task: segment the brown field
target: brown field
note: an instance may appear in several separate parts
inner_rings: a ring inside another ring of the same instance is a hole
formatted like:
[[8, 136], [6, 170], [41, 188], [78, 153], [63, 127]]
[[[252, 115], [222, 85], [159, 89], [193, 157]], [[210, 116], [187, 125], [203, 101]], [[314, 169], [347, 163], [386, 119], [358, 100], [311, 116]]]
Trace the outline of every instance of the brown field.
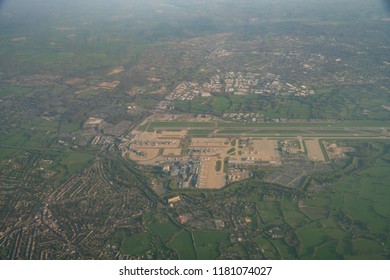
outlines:
[[98, 85], [100, 88], [107, 89], [115, 89], [120, 83], [120, 81], [115, 81], [111, 82], [103, 82]]
[[161, 80], [161, 79], [154, 77], [148, 77], [147, 80], [154, 83], [162, 81]]
[[85, 84], [86, 80], [87, 79], [76, 77], [75, 78], [69, 79], [65, 81], [65, 84], [72, 86], [79, 86]]
[[170, 148], [166, 148], [168, 149], [164, 149], [163, 154], [165, 156], [180, 156], [182, 151], [182, 149], [180, 148], [176, 148], [172, 149]]
[[[247, 148], [238, 149], [238, 152], [232, 157], [230, 157], [230, 162], [232, 162], [240, 164], [240, 163], [245, 164], [245, 163], [250, 164], [256, 161], [269, 162], [272, 164], [281, 164], [281, 160], [280, 155], [278, 149], [277, 140], [253, 140], [251, 144]], [[242, 155], [236, 155], [239, 151]]]
[[122, 66], [118, 67], [117, 67], [111, 70], [112, 71], [108, 73], [108, 77], [109, 76], [113, 75], [118, 74], [124, 71], [126, 69]]
[[314, 140], [304, 140], [304, 142], [305, 142], [308, 154], [308, 158], [312, 160], [319, 161], [325, 161], [325, 158], [321, 149], [318, 138]]
[[280, 160], [278, 149], [278, 145], [276, 140], [253, 140], [253, 146], [254, 154], [253, 156], [256, 160], [274, 162], [279, 162]]

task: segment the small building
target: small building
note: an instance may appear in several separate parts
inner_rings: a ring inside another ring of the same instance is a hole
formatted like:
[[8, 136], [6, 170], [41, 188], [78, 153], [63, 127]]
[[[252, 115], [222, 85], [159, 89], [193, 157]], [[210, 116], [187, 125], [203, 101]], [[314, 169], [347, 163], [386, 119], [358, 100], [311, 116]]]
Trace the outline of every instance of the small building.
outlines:
[[177, 202], [181, 200], [181, 197], [179, 196], [178, 196], [168, 199], [168, 203], [171, 204]]

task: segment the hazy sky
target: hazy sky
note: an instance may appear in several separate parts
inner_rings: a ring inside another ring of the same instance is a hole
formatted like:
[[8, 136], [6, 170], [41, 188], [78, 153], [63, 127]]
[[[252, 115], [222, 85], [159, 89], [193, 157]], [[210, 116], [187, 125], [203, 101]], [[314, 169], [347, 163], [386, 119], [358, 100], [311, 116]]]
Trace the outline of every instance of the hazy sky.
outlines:
[[213, 20], [222, 15], [225, 21], [230, 18], [240, 22], [251, 19], [265, 20], [284, 19], [315, 19], [335, 21], [351, 20], [359, 21], [363, 19], [373, 20], [390, 17], [390, 0], [0, 0], [0, 25], [3, 19], [16, 23], [21, 22], [27, 24], [47, 20], [53, 22], [58, 20], [65, 24], [73, 23], [78, 24], [90, 24], [115, 20], [132, 21], [142, 20], [141, 21], [158, 19], [162, 23], [191, 18], [208, 18]]
[[311, 9], [325, 9], [333, 6], [348, 12], [347, 8], [352, 11], [359, 8], [366, 9], [381, 9], [390, 11], [390, 0], [233, 0], [146, 0], [60, 0], [0, 0], [0, 6], [9, 11], [35, 11], [39, 10], [43, 13], [49, 11], [59, 11], [62, 9], [70, 9], [99, 10], [104, 10], [106, 9], [119, 11], [143, 6], [147, 7], [151, 5], [170, 6], [175, 6], [180, 7], [189, 5], [206, 6], [214, 4], [226, 5], [230, 3], [249, 6], [254, 3], [258, 5], [264, 4], [264, 8], [277, 6], [280, 8], [292, 9], [295, 7]]

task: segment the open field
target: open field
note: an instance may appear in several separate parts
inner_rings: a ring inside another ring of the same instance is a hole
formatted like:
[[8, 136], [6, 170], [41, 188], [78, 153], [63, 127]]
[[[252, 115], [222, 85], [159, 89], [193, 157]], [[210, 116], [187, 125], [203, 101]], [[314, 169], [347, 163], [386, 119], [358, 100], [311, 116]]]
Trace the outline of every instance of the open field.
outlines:
[[314, 139], [316, 140], [304, 140], [305, 142], [306, 147], [308, 151], [308, 158], [316, 161], [325, 161], [325, 158], [323, 153], [318, 139]]
[[255, 160], [266, 161], [277, 163], [280, 163], [280, 159], [278, 151], [278, 146], [277, 141], [273, 140], [253, 140], [253, 149], [255, 154], [254, 156]]
[[171, 148], [166, 148], [165, 150], [164, 148], [163, 155], [166, 156], [180, 156], [182, 151], [182, 149], [180, 148], [175, 148], [169, 149]]
[[142, 254], [146, 252], [150, 247], [150, 242], [152, 238], [150, 234], [139, 234], [133, 236], [125, 237], [122, 241], [120, 248], [121, 250], [127, 254], [132, 255]]
[[229, 238], [228, 233], [215, 231], [211, 232], [203, 232], [197, 231], [193, 232], [194, 240], [196, 247], [198, 258], [202, 260], [205, 259], [216, 259], [220, 256], [220, 252], [219, 248], [223, 245], [229, 243]]
[[150, 132], [154, 131], [155, 129], [174, 128], [181, 128], [185, 129], [192, 128], [202, 128], [215, 127], [215, 123], [213, 122], [191, 122], [179, 121], [175, 121], [165, 122], [159, 121], [157, 122], [150, 122], [147, 127], [147, 131]]
[[182, 230], [177, 233], [169, 243], [167, 243], [167, 246], [170, 247], [176, 251], [178, 255], [179, 259], [186, 260], [193, 260], [197, 258], [196, 251], [193, 245], [193, 242], [192, 237], [190, 232], [185, 230]]

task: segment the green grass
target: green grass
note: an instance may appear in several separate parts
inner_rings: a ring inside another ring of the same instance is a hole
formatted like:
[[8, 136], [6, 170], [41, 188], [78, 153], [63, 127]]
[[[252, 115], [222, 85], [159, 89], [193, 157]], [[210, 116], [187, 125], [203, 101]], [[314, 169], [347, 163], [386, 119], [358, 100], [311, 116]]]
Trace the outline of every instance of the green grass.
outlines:
[[230, 157], [225, 157], [224, 160], [224, 165], [223, 163], [224, 170], [223, 171], [224, 173], [228, 173], [229, 165], [228, 166], [229, 158]]
[[216, 97], [212, 97], [212, 101], [211, 103], [212, 109], [214, 112], [221, 113], [225, 112], [230, 106], [231, 104], [229, 99], [225, 97], [215, 96]]
[[311, 131], [299, 130], [279, 130], [275, 128], [276, 129], [271, 130], [267, 130], [263, 129], [250, 132], [252, 134], [286, 134], [291, 135], [289, 134], [296, 135], [300, 135], [309, 134], [310, 132]]
[[314, 254], [314, 258], [316, 259], [325, 260], [331, 260], [344, 259], [342, 258], [344, 257], [337, 253], [337, 249], [338, 243], [337, 241], [333, 241], [326, 243], [327, 244], [315, 248]]
[[383, 250], [382, 246], [375, 241], [361, 238], [362, 239], [356, 239], [352, 241], [352, 248], [353, 254], [349, 256], [348, 257], [352, 259], [383, 259], [386, 255], [385, 251]]
[[340, 181], [336, 183], [336, 187], [339, 193], [338, 196], [341, 197], [341, 205], [340, 202], [335, 210], [339, 212], [341, 211], [348, 215], [353, 219], [365, 225], [370, 232], [375, 233], [383, 232], [387, 227], [387, 221], [390, 217], [390, 208], [387, 201], [390, 194], [390, 190], [387, 183], [390, 179], [390, 175], [388, 171], [390, 167], [390, 163], [384, 162], [386, 166], [375, 166], [360, 170], [355, 173], [354, 176], [344, 176]]
[[135, 105], [140, 108], [148, 109], [149, 110], [154, 108], [159, 101], [151, 96], [148, 96], [142, 95], [142, 98], [137, 96], [136, 100], [135, 101]]
[[382, 233], [387, 230], [387, 226], [388, 222], [384, 217], [378, 215], [375, 211], [373, 207], [371, 202], [354, 195], [345, 194], [344, 197], [343, 212], [351, 217], [356, 220], [361, 222], [372, 232], [378, 234]]
[[315, 247], [323, 244], [328, 240], [328, 236], [323, 230], [320, 223], [312, 223], [300, 228], [296, 231], [296, 233], [300, 242], [300, 247], [299, 251], [301, 256], [310, 257], [314, 252]]
[[169, 241], [180, 229], [176, 224], [169, 220], [165, 220], [164, 222], [155, 222], [150, 224], [149, 223], [147, 227], [157, 234], [161, 239], [165, 242]]
[[230, 246], [226, 248], [224, 248], [224, 252], [228, 252], [229, 253], [234, 254], [234, 256], [238, 256], [236, 258], [241, 260], [245, 260], [250, 258], [246, 247], [245, 244], [239, 243], [235, 243]]
[[242, 130], [234, 129], [228, 130], [226, 129], [222, 129], [224, 130], [220, 130], [216, 133], [219, 134], [235, 134], [248, 133], [253, 130], [251, 129]]
[[282, 259], [288, 259], [286, 260], [292, 259], [296, 259], [297, 257], [296, 253], [293, 247], [291, 247], [282, 239], [274, 239], [276, 240], [272, 240], [272, 242], [277, 249], [278, 253], [279, 252], [281, 260]]
[[213, 131], [211, 130], [202, 130], [192, 129], [188, 131], [189, 135], [207, 135], [211, 133]]
[[215, 171], [218, 172], [220, 172], [222, 168], [222, 161], [220, 160], [219, 159], [216, 163], [215, 167]]
[[365, 169], [360, 172], [361, 175], [369, 177], [383, 180], [390, 179], [389, 169], [390, 165], [389, 163], [388, 165], [371, 167]]
[[322, 141], [319, 141], [319, 144], [321, 148], [322, 154], [324, 155], [325, 161], [329, 162], [330, 160], [328, 154], [324, 145]]
[[4, 136], [0, 136], [0, 143], [4, 145], [14, 146], [21, 147], [28, 141], [29, 137], [28, 133], [15, 131], [14, 133], [5, 135]]
[[[166, 128], [221, 128], [221, 130], [217, 132], [221, 134], [242, 133], [247, 133], [253, 131], [253, 133], [276, 134], [274, 133], [285, 134], [310, 134], [312, 130], [306, 130], [304, 128], [323, 127], [327, 129], [321, 130], [313, 130], [316, 133], [334, 133], [336, 132], [342, 134], [342, 132], [349, 135], [355, 133], [354, 131], [347, 131], [343, 129], [347, 127], [353, 128], [358, 127], [386, 127], [390, 126], [390, 121], [377, 121], [365, 120], [353, 121], [313, 123], [308, 122], [298, 123], [252, 123], [248, 124], [235, 122], [212, 122], [208, 121], [202, 122], [180, 121], [156, 121], [150, 122], [148, 131], [154, 131], [155, 129]], [[281, 128], [291, 128], [289, 129], [279, 129]], [[260, 129], [261, 128], [270, 128], [268, 129]], [[258, 129], [255, 131], [252, 129]]]
[[280, 259], [280, 256], [278, 252], [274, 246], [272, 242], [262, 236], [259, 236], [255, 238], [255, 241], [258, 246], [263, 253], [267, 258], [273, 260]]
[[80, 152], [75, 152], [71, 151], [73, 152], [65, 152], [62, 156], [62, 161], [61, 159], [62, 164], [66, 165], [69, 175], [72, 175], [81, 170], [81, 168], [85, 166], [87, 162], [91, 160], [93, 157], [93, 155], [88, 154]]
[[34, 133], [29, 137], [28, 141], [25, 142], [24, 147], [33, 148], [42, 148], [47, 147], [49, 146], [53, 136], [53, 134]]
[[291, 201], [291, 199], [290, 199], [285, 196], [284, 195], [281, 201], [281, 209], [283, 213], [284, 219], [291, 227], [296, 228], [301, 226], [309, 222], [309, 219], [300, 212], [296, 204]]
[[232, 154], [237, 150], [234, 148], [232, 148], [228, 150], [227, 153], [228, 154]]
[[148, 233], [142, 233], [144, 234], [139, 234], [131, 236], [125, 236], [122, 241], [120, 247], [121, 251], [125, 254], [132, 255], [141, 255], [145, 253], [151, 246], [152, 236]]
[[32, 91], [33, 89], [28, 87], [16, 86], [8, 86], [4, 87], [1, 87], [0, 90], [0, 98], [3, 98], [10, 95], [15, 96], [19, 96], [17, 95], [23, 96]]
[[266, 224], [282, 224], [283, 222], [283, 214], [281, 210], [280, 203], [281, 202], [273, 201], [263, 201], [265, 202], [260, 202], [256, 203], [256, 207], [262, 218]]
[[302, 213], [303, 213], [312, 220], [317, 220], [326, 218], [330, 209], [329, 209], [331, 201], [325, 197], [320, 197], [320, 198], [305, 200], [302, 203], [301, 207], [299, 208]]
[[151, 122], [149, 125], [148, 131], [154, 131], [155, 129], [166, 128], [207, 128], [214, 127], [216, 123], [212, 122], [192, 122], [180, 121], [166, 122], [161, 121], [157, 122]]
[[[336, 129], [329, 129], [323, 128], [325, 129], [317, 130], [319, 129], [315, 130], [310, 130], [310, 132], [317, 134], [345, 134], [349, 132], [343, 129], [344, 128]], [[350, 131], [349, 133], [351, 133]]]
[[1, 148], [0, 149], [0, 161], [11, 158], [11, 156], [13, 156], [17, 151], [13, 149]]
[[193, 231], [194, 241], [198, 255], [198, 259], [216, 259], [220, 256], [220, 252], [219, 247], [223, 245], [226, 245], [230, 243], [229, 234], [225, 232], [213, 231]]
[[62, 123], [60, 129], [61, 133], [69, 133], [74, 132], [80, 129], [81, 125], [82, 124], [77, 122], [75, 123]]
[[175, 250], [181, 260], [195, 260], [196, 258], [196, 253], [192, 240], [191, 233], [185, 230], [181, 230], [180, 232], [176, 234], [174, 238], [168, 243], [167, 242], [167, 246]]
[[194, 101], [191, 105], [191, 113], [207, 113], [211, 112], [212, 108], [212, 106], [206, 102], [203, 102], [199, 100], [198, 102]]

